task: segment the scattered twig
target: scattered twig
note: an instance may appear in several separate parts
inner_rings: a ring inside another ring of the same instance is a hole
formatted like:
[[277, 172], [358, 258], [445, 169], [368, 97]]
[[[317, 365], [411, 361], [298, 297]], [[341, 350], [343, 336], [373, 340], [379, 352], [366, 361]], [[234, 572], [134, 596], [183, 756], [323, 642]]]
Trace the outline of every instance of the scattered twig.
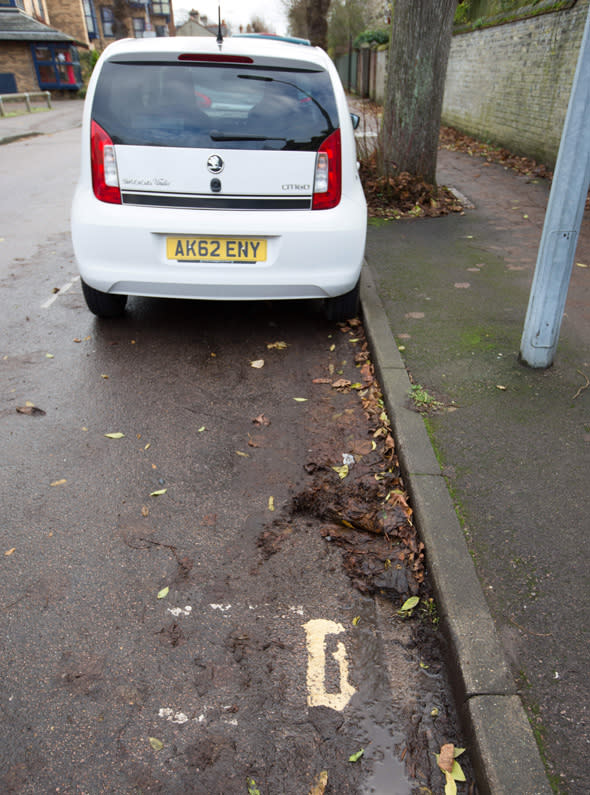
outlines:
[[590, 386], [590, 380], [586, 374], [580, 370], [576, 370], [586, 381], [586, 383], [579, 388], [573, 397], [574, 400], [586, 389]]
[[513, 618], [509, 616], [509, 621], [513, 624], [519, 629], [525, 633], [538, 637], [551, 637], [553, 633], [537, 633], [526, 629], [517, 623]]

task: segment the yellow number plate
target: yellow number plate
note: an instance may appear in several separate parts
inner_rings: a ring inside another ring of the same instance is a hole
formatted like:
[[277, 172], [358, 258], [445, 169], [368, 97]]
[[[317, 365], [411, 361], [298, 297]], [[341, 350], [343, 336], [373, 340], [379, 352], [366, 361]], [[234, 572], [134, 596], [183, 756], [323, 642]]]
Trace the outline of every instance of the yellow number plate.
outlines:
[[267, 243], [266, 239], [218, 237], [195, 237], [184, 236], [180, 237], [168, 237], [166, 241], [166, 254], [168, 259], [184, 262], [216, 262], [252, 262], [265, 261], [267, 257]]

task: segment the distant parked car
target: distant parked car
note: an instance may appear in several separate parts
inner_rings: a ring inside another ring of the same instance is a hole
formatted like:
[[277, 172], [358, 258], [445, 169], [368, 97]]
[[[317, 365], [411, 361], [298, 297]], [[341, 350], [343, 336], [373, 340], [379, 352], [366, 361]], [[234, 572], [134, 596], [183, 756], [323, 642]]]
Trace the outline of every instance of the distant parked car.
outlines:
[[365, 249], [366, 205], [357, 169], [353, 122], [337, 72], [325, 51], [307, 45], [278, 39], [234, 37], [219, 43], [212, 38], [154, 38], [117, 41], [105, 49], [95, 68], [88, 89], [83, 119], [81, 168], [72, 208], [72, 237], [88, 308], [99, 317], [110, 317], [123, 313], [128, 295], [221, 300], [323, 298], [330, 318], [339, 319], [353, 316], [358, 308], [359, 277]]

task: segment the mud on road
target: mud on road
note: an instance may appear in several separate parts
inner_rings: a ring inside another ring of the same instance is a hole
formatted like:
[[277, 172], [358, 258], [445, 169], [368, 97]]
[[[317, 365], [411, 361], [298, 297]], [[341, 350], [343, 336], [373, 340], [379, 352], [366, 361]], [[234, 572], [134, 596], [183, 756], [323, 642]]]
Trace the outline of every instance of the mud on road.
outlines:
[[[26, 342], [19, 331], [19, 307], [12, 303], [1, 363], [9, 387], [0, 418], [9, 465], [1, 467], [3, 570], [0, 591], [4, 675], [0, 788], [3, 792], [260, 794], [271, 795], [444, 792], [444, 781], [434, 755], [445, 742], [463, 745], [447, 687], [424, 551], [414, 528], [392, 436], [360, 322], [334, 327], [311, 305], [212, 305], [135, 299], [123, 320], [102, 324], [87, 316], [78, 284], [45, 310], [28, 313]], [[411, 614], [400, 614], [400, 606], [413, 594], [421, 599]], [[29, 401], [45, 413], [18, 413]], [[460, 760], [471, 781], [467, 753]]]

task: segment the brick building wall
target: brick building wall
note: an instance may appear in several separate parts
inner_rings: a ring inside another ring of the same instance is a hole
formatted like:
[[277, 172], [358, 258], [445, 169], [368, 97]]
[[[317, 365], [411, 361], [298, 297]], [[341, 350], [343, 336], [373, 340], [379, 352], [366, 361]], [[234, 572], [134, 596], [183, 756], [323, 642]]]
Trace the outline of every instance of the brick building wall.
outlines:
[[49, 12], [49, 24], [54, 28], [67, 33], [78, 41], [88, 45], [89, 41], [85, 17], [81, 0], [46, 0], [46, 4]]
[[12, 42], [8, 41], [3, 43], [0, 53], [0, 72], [5, 72], [14, 74], [18, 92], [38, 91], [39, 87], [36, 73], [32, 62], [30, 46], [29, 42]]
[[457, 128], [482, 140], [488, 140], [505, 147], [516, 153], [530, 156], [550, 166], [555, 164], [590, 0], [579, 0], [572, 8], [506, 24], [454, 36], [448, 66], [443, 107], [443, 123]]

